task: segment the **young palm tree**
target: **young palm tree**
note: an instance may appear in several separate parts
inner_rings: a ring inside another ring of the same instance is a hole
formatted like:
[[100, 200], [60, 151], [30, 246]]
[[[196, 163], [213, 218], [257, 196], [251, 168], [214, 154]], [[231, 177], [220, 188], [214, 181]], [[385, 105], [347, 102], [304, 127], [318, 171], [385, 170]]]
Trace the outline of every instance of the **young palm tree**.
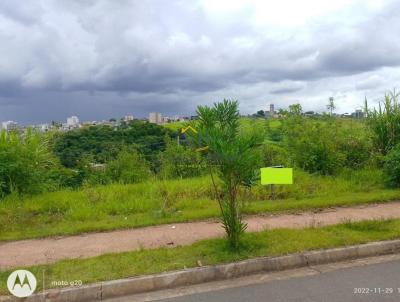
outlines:
[[[263, 139], [259, 133], [246, 134], [242, 134], [240, 130], [238, 105], [237, 101], [224, 100], [223, 102], [214, 104], [212, 108], [205, 106], [199, 106], [197, 112], [199, 119], [196, 126], [197, 132], [191, 140], [197, 148], [207, 146], [207, 162], [221, 212], [221, 220], [231, 246], [236, 249], [239, 247], [239, 240], [241, 235], [245, 230], [247, 226], [242, 220], [240, 208], [241, 204], [238, 199], [238, 192], [241, 186], [249, 187], [253, 185], [255, 180], [255, 172], [258, 167], [260, 153], [257, 151]], [[216, 180], [214, 176], [215, 171], [222, 183], [221, 188], [217, 185]]]

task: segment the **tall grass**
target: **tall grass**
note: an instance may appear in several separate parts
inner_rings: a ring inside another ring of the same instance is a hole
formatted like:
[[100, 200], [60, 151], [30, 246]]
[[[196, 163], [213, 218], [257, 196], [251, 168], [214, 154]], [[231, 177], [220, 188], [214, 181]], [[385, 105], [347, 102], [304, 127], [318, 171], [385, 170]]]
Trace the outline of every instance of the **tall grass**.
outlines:
[[[209, 176], [179, 180], [153, 180], [135, 184], [115, 184], [83, 188], [79, 190], [65, 190], [30, 196], [10, 195], [0, 201], [0, 240], [9, 240], [81, 233], [175, 222], [182, 222], [217, 217], [219, 212], [218, 205], [214, 198], [214, 192]], [[250, 214], [269, 212], [290, 211], [374, 202], [400, 198], [400, 191], [390, 190], [383, 190], [380, 170], [345, 171], [337, 177], [312, 175], [295, 170], [295, 184], [290, 186], [276, 186], [277, 200], [271, 201], [270, 187], [258, 185], [251, 190], [240, 190], [238, 200], [244, 202], [243, 212]]]
[[31, 130], [29, 130], [23, 135], [13, 132], [7, 132], [3, 130], [0, 133], [0, 198], [5, 195], [13, 192], [18, 193], [34, 193], [44, 191], [55, 185], [49, 172], [53, 168], [58, 165], [54, 156], [49, 150], [47, 137], [38, 134]]
[[400, 114], [399, 93], [395, 91], [385, 94], [383, 102], [379, 102], [378, 109], [369, 110], [367, 102], [366, 103], [367, 121], [369, 126], [373, 133], [373, 141], [376, 149], [381, 153], [385, 155], [396, 145], [400, 142]]

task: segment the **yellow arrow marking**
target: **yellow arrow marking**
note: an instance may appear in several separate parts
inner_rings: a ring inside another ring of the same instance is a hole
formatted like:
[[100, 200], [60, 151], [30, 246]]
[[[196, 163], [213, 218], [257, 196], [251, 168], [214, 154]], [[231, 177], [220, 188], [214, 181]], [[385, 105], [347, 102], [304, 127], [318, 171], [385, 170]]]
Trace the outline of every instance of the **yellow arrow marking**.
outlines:
[[[197, 134], [199, 132], [191, 126], [190, 125], [185, 128], [182, 128], [181, 133], [184, 133], [188, 131], [189, 130], [190, 130]], [[204, 151], [210, 149], [208, 148], [210, 147], [207, 146], [203, 147], [195, 149], [196, 152]]]
[[190, 129], [191, 130], [195, 133], [198, 133], [196, 129], [195, 129], [191, 126], [190, 125], [185, 128], [182, 128], [181, 133], [185, 133], [186, 131]]

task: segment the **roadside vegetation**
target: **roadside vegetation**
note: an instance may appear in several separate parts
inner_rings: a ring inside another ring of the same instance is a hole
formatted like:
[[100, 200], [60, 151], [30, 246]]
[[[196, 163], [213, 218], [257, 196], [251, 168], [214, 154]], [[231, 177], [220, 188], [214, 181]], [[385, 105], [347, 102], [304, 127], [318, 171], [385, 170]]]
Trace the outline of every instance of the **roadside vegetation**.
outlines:
[[[400, 198], [400, 112], [397, 92], [385, 95], [384, 102], [376, 109], [366, 108], [367, 117], [363, 119], [340, 118], [334, 115], [335, 106], [333, 98], [329, 100], [329, 114], [311, 117], [304, 114], [299, 103], [280, 111], [279, 118], [265, 119], [261, 113], [251, 118], [239, 118], [236, 102], [219, 103], [212, 107], [199, 107], [199, 119], [185, 124], [162, 126], [136, 121], [120, 124], [117, 128], [93, 126], [63, 133], [51, 133], [41, 134], [30, 131], [25, 134], [0, 132], [0, 241], [97, 231], [218, 217], [220, 213], [232, 245], [237, 246], [245, 227], [241, 222], [242, 214], [303, 210], [393, 200]], [[276, 187], [276, 200], [272, 201], [270, 189], [259, 185], [259, 167], [276, 166], [294, 167], [294, 185]], [[202, 136], [179, 132], [181, 127], [191, 124]], [[208, 150], [197, 152], [198, 148], [207, 146]]]
[[[346, 246], [382, 240], [390, 240], [400, 238], [400, 220], [377, 221], [351, 222], [319, 228], [295, 229], [277, 229], [254, 233], [243, 234], [241, 242], [241, 248], [237, 250], [232, 249], [225, 239], [216, 239], [200, 241], [192, 245], [172, 248], [163, 248], [105, 255], [86, 259], [64, 260], [53, 264], [27, 267], [38, 279], [37, 292], [41, 290], [43, 285], [43, 273], [45, 277], [45, 285], [47, 289], [52, 287], [51, 282], [61, 280], [69, 282], [79, 280], [85, 285], [92, 283], [130, 277], [146, 274], [150, 274], [195, 267], [199, 265], [214, 265], [264, 256], [277, 256], [300, 252]], [[0, 294], [7, 294], [6, 281], [12, 270], [0, 271]]]

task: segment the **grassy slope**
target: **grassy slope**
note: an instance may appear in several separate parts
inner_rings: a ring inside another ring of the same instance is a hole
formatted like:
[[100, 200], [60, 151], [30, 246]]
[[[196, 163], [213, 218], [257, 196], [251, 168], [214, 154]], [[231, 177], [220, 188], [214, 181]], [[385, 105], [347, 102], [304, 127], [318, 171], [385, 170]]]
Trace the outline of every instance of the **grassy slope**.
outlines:
[[[211, 183], [208, 177], [190, 179], [165, 181], [157, 181], [128, 185], [111, 185], [74, 191], [62, 191], [22, 198], [11, 196], [0, 202], [0, 240], [12, 240], [60, 235], [65, 235], [151, 225], [174, 222], [180, 222], [204, 219], [219, 216], [219, 211], [216, 203], [213, 199]], [[261, 186], [254, 187], [251, 192], [242, 192], [241, 198], [245, 201], [244, 212], [248, 214], [282, 212], [324, 208], [334, 206], [346, 206], [400, 199], [400, 190], [384, 190], [378, 181], [381, 176], [378, 171], [356, 171], [336, 177], [322, 177], [296, 172], [295, 177], [295, 184], [291, 186], [282, 186], [277, 189], [278, 200], [271, 202], [269, 188]]]
[[[201, 261], [203, 265], [208, 265], [235, 261], [262, 256], [274, 256], [310, 250], [323, 249], [369, 242], [374, 241], [400, 238], [400, 220], [388, 220], [384, 221], [372, 221], [353, 223], [348, 223], [320, 228], [312, 228], [299, 230], [285, 229], [278, 229], [256, 233], [249, 233], [244, 235], [242, 248], [238, 253], [230, 250], [223, 239], [217, 239], [202, 241], [189, 246], [139, 251], [105, 255], [88, 259], [66, 260], [49, 265], [36, 266], [28, 268], [38, 277], [38, 291], [42, 285], [42, 273], [45, 272], [46, 288], [50, 287], [51, 281], [63, 280], [67, 281], [82, 280], [84, 284], [133, 276], [174, 270], [197, 266], [197, 260]], [[12, 270], [0, 272], [0, 294], [7, 294], [5, 286], [7, 277]]]

